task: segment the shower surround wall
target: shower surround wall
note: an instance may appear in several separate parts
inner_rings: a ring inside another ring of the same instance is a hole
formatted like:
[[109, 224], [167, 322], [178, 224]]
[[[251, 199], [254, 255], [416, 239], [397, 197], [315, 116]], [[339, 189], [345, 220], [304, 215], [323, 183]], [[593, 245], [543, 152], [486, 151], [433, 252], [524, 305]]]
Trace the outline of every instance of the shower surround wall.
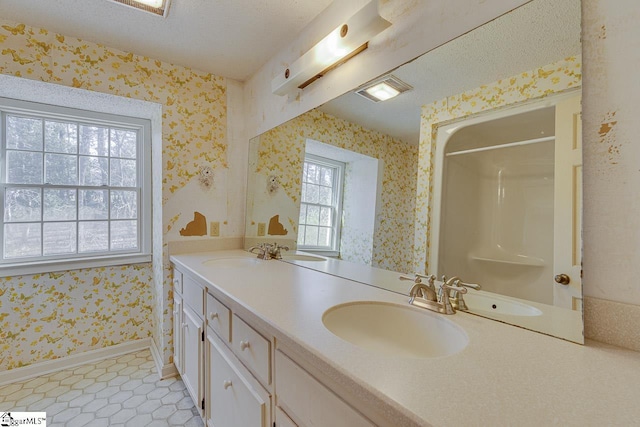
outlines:
[[[481, 284], [484, 290], [522, 299], [553, 305], [553, 270], [554, 142], [548, 141], [525, 146], [511, 147], [445, 157], [446, 164], [441, 215], [442, 229], [440, 242], [438, 268], [439, 274], [458, 275], [467, 281]], [[448, 144], [454, 144], [455, 135]]]

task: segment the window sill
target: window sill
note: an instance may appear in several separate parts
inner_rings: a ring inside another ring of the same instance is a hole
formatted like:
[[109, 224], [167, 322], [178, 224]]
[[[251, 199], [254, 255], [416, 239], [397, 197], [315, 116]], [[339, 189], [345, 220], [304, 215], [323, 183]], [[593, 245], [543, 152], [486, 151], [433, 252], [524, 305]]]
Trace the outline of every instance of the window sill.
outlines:
[[75, 260], [63, 260], [41, 261], [31, 263], [7, 264], [0, 266], [0, 277], [17, 276], [47, 273], [73, 270], [104, 267], [145, 263], [150, 263], [152, 260], [152, 254], [121, 254], [123, 255], [106, 256], [91, 258], [86, 258]]

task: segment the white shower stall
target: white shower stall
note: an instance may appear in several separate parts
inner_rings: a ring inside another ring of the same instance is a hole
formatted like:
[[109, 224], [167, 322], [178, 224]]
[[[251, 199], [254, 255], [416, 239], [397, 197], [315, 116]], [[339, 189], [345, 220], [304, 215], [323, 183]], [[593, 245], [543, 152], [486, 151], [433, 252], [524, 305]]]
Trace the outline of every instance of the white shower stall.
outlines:
[[558, 220], [554, 207], [557, 196], [556, 175], [556, 106], [547, 104], [530, 105], [445, 126], [439, 129], [436, 157], [436, 178], [434, 184], [434, 214], [431, 265], [436, 267], [437, 275], [460, 276], [464, 281], [481, 284], [483, 290], [508, 296], [551, 305], [568, 305], [559, 301], [557, 285], [554, 279], [558, 266], [554, 264], [554, 251], [562, 245], [555, 245], [554, 233]]

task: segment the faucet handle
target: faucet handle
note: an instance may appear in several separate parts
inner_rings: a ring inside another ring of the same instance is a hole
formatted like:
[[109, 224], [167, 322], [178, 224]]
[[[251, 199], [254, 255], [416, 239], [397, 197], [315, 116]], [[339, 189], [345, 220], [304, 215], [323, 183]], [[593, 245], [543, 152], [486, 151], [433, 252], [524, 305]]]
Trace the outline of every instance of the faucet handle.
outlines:
[[481, 289], [481, 285], [477, 284], [462, 282], [461, 280], [455, 285], [476, 290], [480, 290]]

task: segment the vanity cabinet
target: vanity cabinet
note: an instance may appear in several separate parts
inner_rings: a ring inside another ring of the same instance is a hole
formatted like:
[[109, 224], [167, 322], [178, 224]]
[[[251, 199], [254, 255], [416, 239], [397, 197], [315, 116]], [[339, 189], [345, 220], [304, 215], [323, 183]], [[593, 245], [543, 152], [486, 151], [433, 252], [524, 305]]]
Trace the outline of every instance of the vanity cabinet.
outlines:
[[215, 292], [215, 288], [205, 286], [186, 272], [174, 269], [174, 361], [187, 389], [208, 427], [287, 427], [323, 425], [358, 427], [375, 426], [369, 420], [346, 403], [280, 349], [276, 349], [276, 339], [231, 310]]
[[271, 396], [239, 361], [214, 333], [208, 327], [207, 334], [207, 373], [206, 378], [207, 425], [218, 427], [237, 427], [244, 426], [269, 427], [271, 422]]
[[174, 269], [174, 315], [179, 317], [174, 319], [174, 362], [181, 377], [201, 416], [203, 415], [204, 394], [204, 384], [203, 380], [204, 364], [204, 287], [183, 272]]
[[278, 412], [286, 412], [283, 425], [295, 425], [292, 420], [296, 420], [301, 426], [325, 425], [339, 427], [375, 427], [375, 425], [346, 403], [280, 350], [275, 352], [275, 366], [277, 390]]

